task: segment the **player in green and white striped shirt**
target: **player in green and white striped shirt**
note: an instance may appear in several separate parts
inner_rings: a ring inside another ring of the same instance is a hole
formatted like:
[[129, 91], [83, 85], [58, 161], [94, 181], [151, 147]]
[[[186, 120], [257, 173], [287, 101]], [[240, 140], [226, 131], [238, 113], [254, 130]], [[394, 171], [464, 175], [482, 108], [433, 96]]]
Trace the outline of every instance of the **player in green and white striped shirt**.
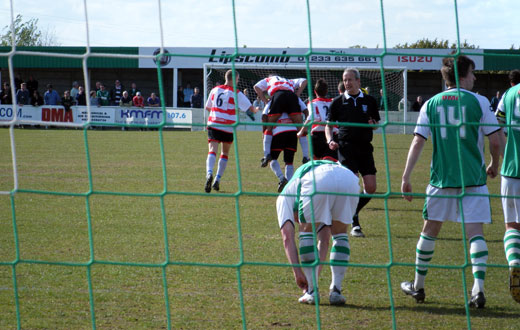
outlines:
[[[433, 150], [430, 175], [430, 182], [426, 190], [427, 195], [423, 211], [424, 225], [416, 249], [416, 269], [414, 282], [401, 282], [401, 288], [407, 295], [411, 295], [418, 303], [425, 300], [424, 283], [428, 265], [434, 254], [435, 240], [439, 233], [444, 221], [464, 222], [469, 241], [474, 282], [470, 302], [471, 307], [483, 308], [485, 304], [484, 283], [488, 251], [483, 232], [483, 223], [491, 223], [490, 205], [486, 183], [487, 174], [493, 178], [498, 174], [499, 161], [503, 146], [503, 133], [490, 109], [490, 102], [484, 97], [471, 92], [475, 79], [474, 73], [475, 63], [467, 56], [459, 56], [456, 61], [459, 80], [459, 88], [457, 88], [455, 73], [455, 62], [453, 58], [444, 58], [441, 73], [449, 89], [436, 95], [426, 102], [421, 109], [402, 179], [401, 189], [406, 200], [412, 201], [411, 174], [429, 135], [432, 137]], [[489, 138], [491, 161], [487, 169], [484, 161], [484, 135]], [[482, 196], [463, 196], [461, 209], [457, 195], [462, 193], [477, 194]], [[438, 196], [453, 196], [453, 198], [443, 198]]]
[[[352, 223], [352, 218], [358, 202], [359, 180], [355, 174], [341, 164], [329, 161], [312, 160], [303, 165], [296, 171], [279, 196], [276, 203], [278, 219], [287, 258], [291, 264], [298, 264], [299, 262], [295, 239], [295, 221], [299, 222], [299, 252], [302, 264], [315, 264], [315, 250], [312, 223], [314, 221], [317, 234], [319, 260], [324, 261], [328, 252], [329, 242], [332, 235], [332, 247], [330, 255], [331, 265], [332, 280], [330, 285], [329, 300], [332, 305], [345, 305], [346, 299], [341, 293], [342, 283], [350, 256], [350, 247], [347, 233], [348, 225]], [[318, 301], [313, 283], [315, 278], [317, 283], [320, 267], [308, 267], [303, 267], [303, 275], [300, 267], [292, 267], [297, 285], [305, 291], [304, 295], [298, 299], [300, 303], [313, 304]]]
[[520, 234], [520, 198], [512, 198], [520, 196], [520, 126], [514, 126], [520, 124], [520, 70], [513, 70], [509, 76], [512, 87], [505, 92], [498, 106], [496, 114], [498, 119], [507, 124], [506, 128], [507, 132], [507, 140], [501, 172], [502, 177], [501, 184], [501, 192], [505, 224], [504, 247], [509, 266], [519, 266], [510, 268], [510, 292], [514, 300], [520, 303], [520, 267]]

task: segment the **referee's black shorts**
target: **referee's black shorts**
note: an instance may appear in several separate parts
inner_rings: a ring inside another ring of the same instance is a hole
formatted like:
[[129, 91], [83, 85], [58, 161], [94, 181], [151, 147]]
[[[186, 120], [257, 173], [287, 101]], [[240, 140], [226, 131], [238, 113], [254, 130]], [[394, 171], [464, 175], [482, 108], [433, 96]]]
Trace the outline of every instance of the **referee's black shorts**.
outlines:
[[373, 155], [373, 147], [371, 143], [354, 143], [342, 142], [340, 141], [338, 150], [340, 150], [338, 154], [340, 163], [345, 166], [349, 169], [354, 173], [359, 173], [363, 176], [368, 175], [375, 175], [377, 171], [375, 165]]
[[286, 131], [273, 136], [270, 153], [273, 159], [277, 159], [282, 151], [284, 152], [284, 162], [287, 164], [292, 164], [294, 160], [294, 156], [297, 149], [298, 140], [296, 131]]
[[207, 128], [208, 138], [208, 142], [215, 141], [215, 142], [224, 143], [232, 143], [234, 139], [233, 134], [228, 132], [223, 131], [210, 127]]
[[[329, 159], [333, 159], [334, 161], [338, 161], [338, 150], [331, 150], [328, 145], [325, 136], [325, 132], [316, 132], [312, 133], [311, 132], [312, 150], [315, 159], [323, 159], [326, 157]], [[338, 134], [334, 134], [334, 141], [338, 142], [337, 135]]]
[[286, 113], [290, 115], [294, 114], [301, 113], [301, 110], [298, 96], [294, 92], [287, 90], [280, 90], [275, 92], [272, 98], [270, 107], [268, 115], [277, 115], [281, 114]]

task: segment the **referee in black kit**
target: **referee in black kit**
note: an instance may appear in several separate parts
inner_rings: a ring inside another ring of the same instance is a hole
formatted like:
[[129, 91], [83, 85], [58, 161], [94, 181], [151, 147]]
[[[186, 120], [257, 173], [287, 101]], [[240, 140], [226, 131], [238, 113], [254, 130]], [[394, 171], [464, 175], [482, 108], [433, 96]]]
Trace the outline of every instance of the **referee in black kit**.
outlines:
[[[332, 127], [335, 122], [344, 123], [369, 124], [377, 124], [380, 120], [377, 103], [375, 99], [369, 95], [362, 92], [360, 88], [361, 84], [359, 71], [354, 68], [347, 68], [343, 74], [343, 81], [346, 90], [344, 94], [338, 96], [332, 101], [327, 120], [328, 124], [325, 130], [327, 142], [331, 150], [338, 150], [339, 161], [356, 174], [360, 173], [363, 180], [363, 194], [373, 194], [376, 190], [376, 171], [373, 154], [373, 147], [371, 143], [373, 136], [373, 131], [378, 127], [339, 126], [339, 143], [333, 141]], [[370, 198], [366, 197], [360, 196], [359, 200], [353, 220], [351, 235], [355, 237], [364, 237], [359, 221], [358, 216], [359, 211], [369, 202]]]

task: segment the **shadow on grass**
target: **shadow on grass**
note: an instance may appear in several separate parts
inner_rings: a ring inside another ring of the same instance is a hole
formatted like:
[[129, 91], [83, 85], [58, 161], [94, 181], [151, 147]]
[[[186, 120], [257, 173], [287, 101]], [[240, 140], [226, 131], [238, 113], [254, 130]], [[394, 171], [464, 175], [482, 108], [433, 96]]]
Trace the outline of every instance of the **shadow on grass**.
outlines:
[[[395, 312], [404, 311], [408, 311], [416, 313], [424, 313], [429, 315], [433, 314], [441, 316], [452, 315], [465, 315], [466, 311], [464, 307], [460, 305], [454, 305], [440, 307], [438, 306], [433, 306], [437, 303], [432, 302], [430, 303], [426, 302], [416, 306], [399, 306], [395, 307]], [[481, 317], [510, 318], [516, 315], [516, 311], [499, 307], [489, 307], [484, 309], [476, 309], [470, 308], [470, 315], [472, 318], [477, 317]], [[365, 311], [389, 311], [392, 309], [387, 306], [379, 306], [358, 305], [350, 303], [338, 306], [336, 305], [331, 305], [325, 302], [319, 303], [320, 307], [357, 309]]]

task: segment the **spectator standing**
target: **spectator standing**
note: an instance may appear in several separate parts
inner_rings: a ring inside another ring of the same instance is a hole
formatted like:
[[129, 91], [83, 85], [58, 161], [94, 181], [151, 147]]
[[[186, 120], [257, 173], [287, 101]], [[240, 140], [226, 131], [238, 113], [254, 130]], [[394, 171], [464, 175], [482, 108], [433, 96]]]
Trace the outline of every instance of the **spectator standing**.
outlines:
[[191, 87], [191, 83], [189, 82], [187, 82], [187, 84], [185, 88], [184, 89], [184, 107], [190, 107], [190, 99], [194, 92], [193, 88]]
[[144, 99], [141, 94], [141, 92], [137, 92], [136, 94], [137, 95], [133, 97], [132, 101], [134, 106], [139, 107], [144, 107]]
[[30, 104], [34, 106], [40, 106], [44, 104], [44, 101], [42, 97], [38, 91], [36, 90], [34, 90], [32, 94]]
[[159, 107], [160, 105], [160, 100], [156, 95], [156, 94], [152, 92], [150, 96], [149, 98], [148, 96], [147, 102], [148, 106], [153, 107]]
[[61, 100], [59, 95], [58, 94], [53, 88], [52, 84], [47, 84], [47, 90], [44, 94], [44, 97], [43, 95], [45, 105], [57, 105], [61, 104]]
[[130, 98], [134, 98], [132, 97], [136, 96], [137, 92], [139, 92], [139, 89], [137, 87], [135, 82], [132, 82], [131, 85], [131, 89], [129, 90], [129, 94]]
[[178, 87], [177, 98], [177, 107], [184, 107], [184, 90], [182, 86], [180, 86]]
[[491, 104], [492, 111], [495, 112], [500, 101], [500, 91], [496, 91], [496, 95], [492, 97], [490, 104]]
[[101, 82], [97, 81], [95, 84], [95, 88], [96, 94], [101, 88]]
[[12, 99], [11, 90], [9, 84], [6, 82], [4, 82], [2, 86], [2, 90], [0, 92], [0, 103], [3, 104], [12, 104]]
[[72, 83], [72, 87], [70, 91], [70, 96], [74, 101], [75, 99], [76, 101], [79, 90], [79, 85], [77, 81], [75, 81]]
[[19, 73], [15, 75], [14, 83], [15, 89], [18, 86], [22, 86], [20, 85], [24, 82]]
[[30, 95], [33, 95], [35, 90], [36, 92], [38, 89], [38, 81], [34, 79], [33, 75], [29, 76], [29, 80], [27, 82], [27, 87], [29, 91]]
[[119, 105], [121, 106], [125, 106], [129, 107], [133, 105], [132, 98], [127, 91], [123, 91], [122, 97], [121, 97]]
[[201, 94], [200, 93], [200, 89], [197, 87], [195, 87], [194, 90], [194, 94], [191, 96], [190, 101], [191, 108], [202, 108], [203, 98]]
[[90, 92], [90, 102], [91, 106], [97, 106], [99, 105], [99, 101], [97, 97], [97, 92], [93, 90], [91, 91]]
[[424, 103], [424, 102], [421, 95], [417, 96], [416, 100], [413, 104], [411, 109], [413, 110], [411, 111], [419, 112], [421, 108]]
[[96, 94], [98, 99], [98, 105], [101, 106], [109, 106], [110, 104], [110, 95], [109, 91], [106, 90], [104, 84], [102, 84], [100, 85], [100, 89]]
[[27, 84], [22, 82], [21, 87], [17, 92], [16, 97], [18, 106], [19, 105], [26, 105], [30, 104], [30, 96], [29, 91], [27, 88]]
[[83, 87], [81, 86], [79, 86], [78, 89], [78, 95], [77, 93], [75, 100], [76, 98], [76, 104], [81, 106], [85, 106], [86, 104], [86, 95]]
[[61, 105], [64, 107], [65, 111], [70, 111], [71, 109], [71, 105], [72, 107], [75, 103], [74, 99], [70, 96], [70, 93], [67, 89], [64, 93], [63, 97], [61, 100]]
[[117, 81], [116, 79], [115, 84], [111, 91], [111, 99], [114, 105], [119, 105], [121, 100], [122, 94], [124, 90], [123, 86], [118, 79]]

